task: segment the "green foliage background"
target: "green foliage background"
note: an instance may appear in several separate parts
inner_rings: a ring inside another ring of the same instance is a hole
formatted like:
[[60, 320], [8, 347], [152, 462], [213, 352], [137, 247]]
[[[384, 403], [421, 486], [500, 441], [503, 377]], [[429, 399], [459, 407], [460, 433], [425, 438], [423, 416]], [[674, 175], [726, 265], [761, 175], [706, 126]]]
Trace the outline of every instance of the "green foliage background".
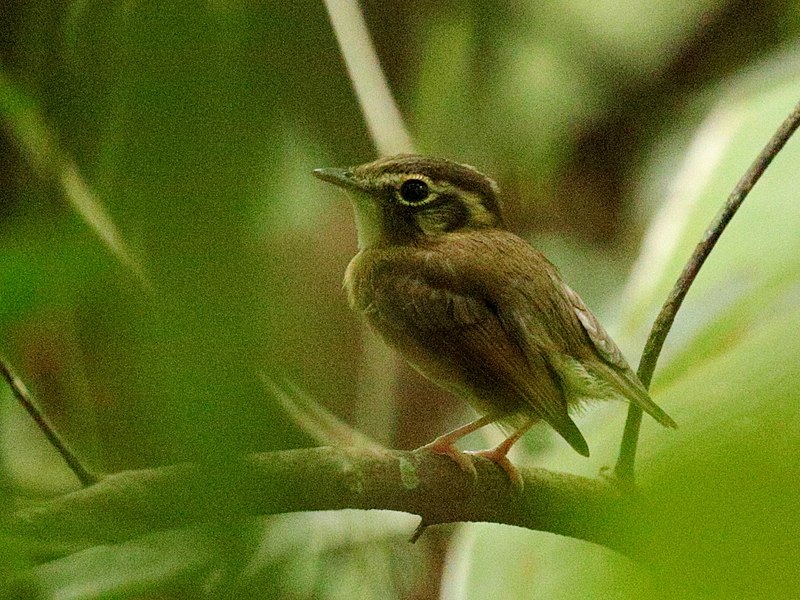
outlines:
[[[194, 459], [218, 471], [219, 494], [232, 494], [231, 456], [312, 444], [290, 420], [256, 375], [288, 376], [334, 412], [395, 446], [414, 447], [462, 420], [461, 407], [402, 368], [395, 398], [359, 398], [364, 361], [360, 324], [347, 310], [338, 286], [356, 242], [348, 205], [308, 175], [312, 167], [360, 163], [375, 156], [321, 2], [141, 2], [79, 1], [7, 1], [0, 11], [0, 351], [25, 380], [54, 423], [91, 467], [105, 473]], [[341, 513], [300, 515], [169, 531], [78, 551], [37, 540], [0, 538], [0, 571], [6, 595], [28, 598], [429, 598], [671, 598], [792, 597], [797, 576], [800, 411], [797, 297], [800, 260], [795, 185], [800, 159], [796, 139], [778, 159], [710, 258], [676, 323], [654, 384], [656, 399], [681, 425], [675, 433], [646, 422], [640, 464], [643, 492], [653, 503], [653, 523], [631, 525], [664, 542], [642, 550], [648, 568], [583, 542], [487, 524], [429, 531], [415, 547], [404, 542], [415, 522], [405, 515]], [[498, 178], [515, 226], [549, 254], [577, 290], [611, 325], [630, 358], [636, 357], [653, 316], [711, 215], [800, 94], [800, 10], [795, 2], [443, 2], [408, 1], [362, 5], [379, 55], [419, 149], [473, 163]], [[0, 423], [0, 488], [4, 508], [75, 489], [74, 480], [5, 390]], [[594, 407], [580, 420], [594, 453], [590, 462], [571, 454], [544, 430], [531, 433], [520, 461], [591, 474], [613, 461], [624, 418], [623, 405]], [[72, 160], [112, 220], [147, 282], [113, 253], [68, 201], [62, 184]], [[647, 244], [625, 285], [645, 230]], [[376, 425], [371, 411], [390, 414]]]

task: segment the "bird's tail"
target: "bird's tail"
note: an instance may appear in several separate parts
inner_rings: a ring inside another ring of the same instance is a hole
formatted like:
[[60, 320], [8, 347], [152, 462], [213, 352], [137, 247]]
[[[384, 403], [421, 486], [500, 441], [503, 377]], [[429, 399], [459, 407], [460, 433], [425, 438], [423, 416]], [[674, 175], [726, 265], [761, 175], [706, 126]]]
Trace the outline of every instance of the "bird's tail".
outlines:
[[653, 401], [648, 392], [633, 371], [629, 370], [625, 372], [621, 372], [609, 367], [603, 374], [608, 382], [624, 397], [637, 405], [662, 425], [671, 428], [677, 428], [676, 422], [661, 408]]
[[588, 445], [585, 439], [575, 423], [568, 414], [564, 411], [563, 415], [550, 413], [542, 416], [570, 445], [576, 451], [585, 457], [589, 457], [590, 453]]

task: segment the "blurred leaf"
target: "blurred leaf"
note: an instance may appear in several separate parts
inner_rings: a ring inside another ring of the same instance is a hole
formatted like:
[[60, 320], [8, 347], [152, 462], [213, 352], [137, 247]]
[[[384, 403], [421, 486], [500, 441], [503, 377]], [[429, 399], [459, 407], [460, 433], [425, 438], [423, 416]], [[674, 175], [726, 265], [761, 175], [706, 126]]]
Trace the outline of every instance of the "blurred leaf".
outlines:
[[43, 564], [31, 569], [27, 573], [10, 584], [6, 593], [19, 595], [24, 590], [36, 590], [35, 597], [44, 600], [93, 600], [99, 598], [127, 598], [160, 592], [180, 582], [196, 581], [208, 569], [215, 555], [201, 531], [196, 528], [173, 531], [161, 532], [117, 545], [97, 546]]
[[235, 597], [261, 598], [265, 588], [271, 590], [274, 597], [301, 599], [342, 600], [353, 598], [378, 600], [413, 597], [414, 589], [426, 578], [425, 544], [412, 545], [408, 543], [408, 536], [418, 519], [412, 515], [380, 511], [369, 512], [345, 510], [333, 512], [316, 512], [278, 516], [266, 521], [262, 541], [232, 591]]
[[572, 539], [510, 527], [487, 524], [470, 524], [461, 527], [451, 546], [443, 581], [442, 599], [451, 600], [494, 598], [545, 598], [549, 600], [572, 600], [576, 598], [596, 598], [606, 600], [626, 600], [632, 597], [653, 599], [656, 588], [646, 568], [608, 549]]
[[322, 406], [290, 380], [286, 379], [279, 383], [273, 380], [267, 374], [262, 374], [261, 378], [267, 388], [278, 400], [291, 419], [306, 433], [321, 445], [350, 446], [371, 449], [378, 452], [386, 448], [342, 421]]
[[[355, 588], [362, 590], [359, 597], [378, 598], [403, 597], [403, 590], [412, 589], [426, 567], [423, 559], [426, 544], [410, 545], [407, 536], [419, 519], [413, 515], [386, 511], [337, 511], [301, 513], [262, 519], [250, 518], [253, 494], [260, 495], [261, 486], [250, 476], [236, 477], [244, 489], [222, 489], [217, 472], [199, 473], [194, 468], [188, 478], [181, 476], [182, 466], [167, 467], [168, 486], [156, 473], [117, 474], [97, 485], [43, 504], [34, 504], [16, 513], [14, 533], [33, 548], [48, 543], [54, 548], [51, 553], [72, 553], [54, 560], [49, 558], [16, 582], [60, 593], [90, 594], [92, 589], [102, 597], [154, 591], [181, 580], [197, 580], [198, 571], [210, 569], [209, 590], [226, 588], [221, 597], [343, 598]], [[211, 523], [202, 527], [174, 529], [186, 521]], [[118, 492], [136, 478], [136, 494]], [[374, 574], [368, 583], [359, 582], [365, 572]]]
[[424, 147], [425, 152], [435, 155], [452, 155], [453, 149], [461, 148], [465, 155], [474, 155], [473, 151], [464, 151], [469, 147], [470, 129], [464, 127], [463, 118], [470, 110], [470, 64], [473, 47], [472, 28], [469, 19], [435, 18], [426, 23], [427, 30], [421, 38], [423, 46], [416, 90], [417, 97], [414, 102], [411, 125]]
[[572, 44], [583, 53], [607, 57], [612, 55], [618, 60], [617, 67], [633, 73], [641, 73], [657, 69], [681, 40], [696, 34], [697, 28], [712, 18], [713, 13], [723, 10], [726, 4], [721, 0], [678, 0], [674, 2], [653, 2], [649, 0], [633, 0], [623, 3], [606, 0], [587, 2], [580, 0], [559, 0], [548, 5], [546, 21], [551, 32], [560, 34], [565, 39], [570, 39], [581, 32], [584, 44]]
[[[458, 546], [461, 559], [450, 566], [454, 589], [465, 590], [461, 598], [483, 598], [488, 590], [500, 590], [505, 598], [787, 598], [796, 595], [800, 523], [795, 499], [800, 495], [800, 323], [800, 214], [797, 210], [794, 180], [800, 169], [800, 140], [792, 139], [774, 162], [731, 224], [696, 281], [676, 321], [676, 335], [668, 338], [671, 359], [666, 373], [657, 371], [656, 399], [679, 423], [678, 431], [667, 431], [646, 419], [640, 448], [639, 470], [642, 493], [650, 505], [652, 521], [627, 524], [640, 544], [638, 550], [647, 568], [583, 543], [538, 533], [515, 537], [499, 527], [479, 527]], [[649, 235], [655, 240], [639, 268], [650, 277], [640, 277], [630, 293], [626, 331], [645, 329], [706, 226], [741, 174], [798, 100], [798, 75], [792, 78], [739, 82], [711, 115], [717, 124], [700, 132], [721, 137], [697, 142], [714, 152], [693, 156], [685, 168], [697, 173], [697, 159], [712, 160], [705, 179], [678, 190]], [[622, 410], [604, 405], [586, 419], [592, 460], [580, 461], [562, 446], [556, 446], [544, 460], [557, 468], [593, 473], [616, 456], [623, 420], [605, 418]], [[679, 195], [691, 189], [691, 199]]]
[[101, 202], [83, 179], [74, 161], [58, 148], [54, 135], [48, 128], [35, 103], [12, 84], [4, 73], [0, 70], [0, 114], [15, 135], [21, 149], [27, 156], [33, 168], [45, 179], [57, 181], [61, 187], [65, 198], [73, 208], [93, 230], [122, 264], [126, 266], [145, 286], [149, 285], [143, 268], [121, 236]]

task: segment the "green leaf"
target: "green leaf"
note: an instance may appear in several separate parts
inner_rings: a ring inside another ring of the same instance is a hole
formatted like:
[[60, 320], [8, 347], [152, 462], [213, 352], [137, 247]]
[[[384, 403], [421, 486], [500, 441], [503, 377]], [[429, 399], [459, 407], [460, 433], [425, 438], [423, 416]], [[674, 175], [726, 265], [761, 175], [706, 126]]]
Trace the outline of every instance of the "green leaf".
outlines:
[[97, 546], [39, 565], [8, 585], [7, 593], [18, 593], [35, 589], [37, 598], [65, 600], [88, 600], [122, 598], [145, 594], [197, 578], [207, 570], [215, 554], [201, 530], [193, 528], [175, 531], [161, 532], [116, 545]]
[[383, 446], [351, 427], [322, 406], [290, 380], [286, 379], [279, 384], [264, 373], [261, 378], [267, 388], [278, 401], [291, 419], [306, 433], [321, 445], [350, 446], [365, 448], [370, 448], [376, 451], [385, 450]]
[[[800, 249], [800, 213], [797, 209], [796, 175], [800, 170], [800, 140], [793, 138], [772, 165], [726, 231], [691, 290], [667, 342], [666, 369], [657, 370], [653, 398], [680, 424], [677, 431], [666, 430], [645, 417], [637, 470], [641, 491], [649, 504], [650, 521], [627, 523], [639, 562], [624, 559], [587, 544], [542, 533], [513, 534], [496, 526], [479, 527], [461, 543], [465, 566], [452, 581], [468, 590], [465, 598], [481, 598], [491, 589], [506, 598], [795, 598], [800, 522], [796, 499], [800, 496]], [[623, 322], [624, 339], [640, 341], [700, 235], [743, 172], [798, 100], [799, 77], [782, 80], [739, 81], [711, 113], [677, 177], [676, 190], [651, 229], [638, 270], [623, 304], [629, 311]], [[559, 444], [545, 459], [548, 466], [592, 474], [615, 459], [622, 428], [622, 406], [607, 405], [591, 411], [583, 420], [592, 453], [591, 461], [580, 461]]]
[[64, 198], [101, 240], [113, 255], [138, 278], [145, 287], [150, 287], [142, 266], [122, 237], [103, 204], [84, 179], [79, 171], [77, 164], [58, 147], [54, 133], [50, 131], [34, 100], [28, 97], [19, 89], [0, 70], [0, 116], [10, 127], [20, 148], [27, 156], [32, 166], [43, 179], [57, 181], [63, 193]]

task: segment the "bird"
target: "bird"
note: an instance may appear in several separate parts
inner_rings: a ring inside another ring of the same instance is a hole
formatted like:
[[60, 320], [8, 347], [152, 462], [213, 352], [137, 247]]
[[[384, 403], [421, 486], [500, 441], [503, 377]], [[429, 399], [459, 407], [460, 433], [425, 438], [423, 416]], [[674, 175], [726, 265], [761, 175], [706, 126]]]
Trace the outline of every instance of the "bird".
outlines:
[[[370, 327], [422, 375], [472, 406], [481, 416], [421, 447], [452, 458], [462, 469], [477, 476], [472, 457], [477, 454], [498, 464], [515, 484], [522, 487], [521, 474], [506, 456], [515, 442], [536, 422], [546, 422], [579, 454], [589, 457], [589, 445], [570, 415], [589, 401], [619, 399], [634, 403], [667, 428], [677, 425], [653, 400], [597, 318], [544, 255], [505, 226], [498, 184], [474, 167], [447, 159], [402, 153], [349, 168], [323, 168], [312, 171], [317, 178], [346, 190], [353, 204], [359, 249], [345, 270], [344, 286], [350, 307], [363, 315]], [[473, 453], [461, 453], [454, 445], [461, 438], [493, 422], [507, 434], [497, 447]]]

